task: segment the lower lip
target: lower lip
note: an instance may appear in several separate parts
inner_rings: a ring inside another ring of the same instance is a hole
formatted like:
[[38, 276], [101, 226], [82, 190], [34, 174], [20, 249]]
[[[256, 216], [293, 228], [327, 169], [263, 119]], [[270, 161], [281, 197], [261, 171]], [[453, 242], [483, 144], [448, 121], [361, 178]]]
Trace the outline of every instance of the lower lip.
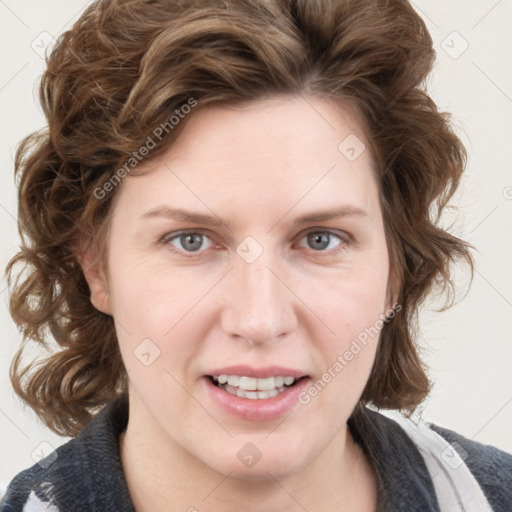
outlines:
[[241, 419], [252, 421], [263, 421], [276, 419], [290, 412], [293, 407], [298, 404], [298, 396], [307, 386], [309, 378], [303, 378], [297, 383], [274, 397], [265, 399], [254, 399], [242, 398], [227, 392], [213, 384], [209, 377], [204, 377], [203, 379], [214, 402], [227, 412]]

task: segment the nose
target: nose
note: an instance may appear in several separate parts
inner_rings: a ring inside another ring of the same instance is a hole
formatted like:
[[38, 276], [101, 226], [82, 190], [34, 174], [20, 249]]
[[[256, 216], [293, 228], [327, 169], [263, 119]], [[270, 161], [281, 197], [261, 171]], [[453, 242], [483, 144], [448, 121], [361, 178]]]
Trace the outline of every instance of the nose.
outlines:
[[222, 313], [222, 327], [224, 332], [233, 337], [249, 339], [252, 345], [263, 345], [280, 339], [293, 331], [296, 325], [296, 318], [294, 301], [295, 296], [278, 273], [266, 259], [262, 257], [251, 263], [247, 263], [242, 258], [236, 262], [235, 267], [230, 274], [225, 306]]

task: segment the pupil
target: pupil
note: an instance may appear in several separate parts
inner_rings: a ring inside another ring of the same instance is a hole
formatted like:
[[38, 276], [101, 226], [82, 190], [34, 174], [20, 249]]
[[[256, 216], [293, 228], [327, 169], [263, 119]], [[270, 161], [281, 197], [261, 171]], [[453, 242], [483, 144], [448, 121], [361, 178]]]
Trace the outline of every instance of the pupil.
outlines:
[[315, 247], [318, 249], [325, 249], [329, 244], [329, 235], [326, 233], [313, 233], [308, 236], [308, 240], [311, 245], [318, 243], [322, 246], [320, 247]]
[[[181, 237], [182, 239], [182, 243], [184, 247], [192, 251], [196, 251], [200, 249], [202, 242], [202, 235], [198, 234], [186, 234]], [[189, 242], [193, 245], [192, 246], [188, 245], [188, 241]]]

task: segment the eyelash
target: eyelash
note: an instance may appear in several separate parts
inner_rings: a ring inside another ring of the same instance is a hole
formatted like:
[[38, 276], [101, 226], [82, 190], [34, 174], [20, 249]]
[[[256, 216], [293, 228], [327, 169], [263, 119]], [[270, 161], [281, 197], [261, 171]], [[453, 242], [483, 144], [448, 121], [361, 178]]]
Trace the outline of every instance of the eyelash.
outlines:
[[[184, 231], [169, 233], [163, 236], [160, 241], [164, 245], [169, 246], [173, 252], [177, 252], [185, 257], [192, 258], [202, 253], [206, 250], [191, 251], [187, 251], [175, 248], [171, 243], [173, 241], [187, 235], [193, 235], [197, 234], [212, 240], [206, 233], [199, 231], [194, 231], [190, 230], [188, 231]], [[340, 244], [333, 249], [328, 251], [324, 250], [317, 250], [311, 249], [312, 253], [320, 254], [324, 253], [328, 255], [335, 255], [345, 250], [347, 245], [351, 245], [352, 237], [346, 233], [345, 237], [330, 230], [311, 230], [301, 236], [300, 240], [307, 237], [312, 234], [316, 234], [329, 235], [329, 237], [334, 237], [340, 240]]]

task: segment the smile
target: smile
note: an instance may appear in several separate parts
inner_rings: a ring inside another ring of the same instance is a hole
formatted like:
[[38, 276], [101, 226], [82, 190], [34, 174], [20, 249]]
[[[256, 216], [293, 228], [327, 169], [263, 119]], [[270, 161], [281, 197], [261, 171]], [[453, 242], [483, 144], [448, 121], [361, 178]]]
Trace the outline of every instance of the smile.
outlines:
[[245, 376], [229, 375], [212, 376], [213, 383], [219, 388], [231, 394], [241, 398], [254, 399], [264, 399], [273, 398], [295, 384], [296, 379], [291, 376], [280, 376], [264, 378], [257, 378]]
[[262, 366], [257, 368], [249, 365], [232, 365], [234, 366], [212, 368], [206, 371], [201, 380], [207, 399], [214, 407], [219, 408], [232, 417], [247, 421], [265, 421], [277, 419], [286, 415], [299, 403], [297, 398], [310, 382], [311, 377], [307, 370], [282, 366]]

